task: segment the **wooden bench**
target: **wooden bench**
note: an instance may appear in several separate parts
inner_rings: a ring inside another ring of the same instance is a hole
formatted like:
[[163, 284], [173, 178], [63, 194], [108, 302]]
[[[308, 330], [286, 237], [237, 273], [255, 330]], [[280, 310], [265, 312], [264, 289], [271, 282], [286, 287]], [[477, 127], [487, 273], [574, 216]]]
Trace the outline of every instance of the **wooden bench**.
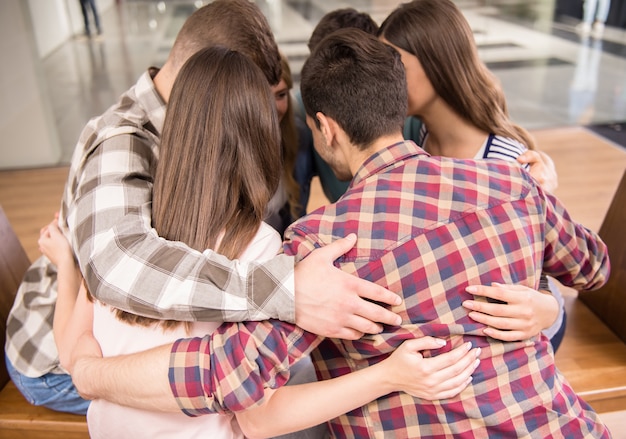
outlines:
[[626, 410], [626, 171], [625, 171], [600, 229], [599, 234], [608, 246], [611, 263], [611, 274], [607, 283], [599, 290], [585, 293], [565, 292], [568, 317], [564, 340], [556, 355], [557, 366], [568, 380], [576, 392], [584, 399], [599, 413]]
[[[9, 378], [5, 363], [4, 357], [0, 365], [0, 439], [28, 438], [39, 439], [84, 439], [89, 438], [85, 416], [56, 412], [43, 407], [33, 406], [23, 397]], [[6, 339], [6, 323], [8, 315], [14, 301], [15, 294], [25, 272], [30, 264], [29, 260], [23, 248], [6, 217], [4, 212], [0, 206], [0, 341], [4, 350]]]

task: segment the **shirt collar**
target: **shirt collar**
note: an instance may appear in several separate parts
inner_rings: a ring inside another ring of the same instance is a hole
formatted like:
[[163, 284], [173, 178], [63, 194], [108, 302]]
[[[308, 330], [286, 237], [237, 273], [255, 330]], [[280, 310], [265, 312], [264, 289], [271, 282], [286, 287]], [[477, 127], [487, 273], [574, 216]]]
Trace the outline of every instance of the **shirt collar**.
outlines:
[[406, 140], [391, 145], [380, 150], [368, 158], [364, 162], [355, 175], [352, 181], [351, 186], [356, 184], [375, 174], [381, 173], [385, 168], [399, 165], [409, 158], [420, 155], [428, 157], [430, 155], [412, 141]]
[[163, 128], [165, 115], [166, 105], [164, 101], [157, 91], [153, 81], [153, 79], [159, 71], [159, 69], [151, 66], [139, 79], [136, 85], [136, 95], [141, 101], [141, 105], [143, 106], [149, 121], [157, 131], [160, 137]]

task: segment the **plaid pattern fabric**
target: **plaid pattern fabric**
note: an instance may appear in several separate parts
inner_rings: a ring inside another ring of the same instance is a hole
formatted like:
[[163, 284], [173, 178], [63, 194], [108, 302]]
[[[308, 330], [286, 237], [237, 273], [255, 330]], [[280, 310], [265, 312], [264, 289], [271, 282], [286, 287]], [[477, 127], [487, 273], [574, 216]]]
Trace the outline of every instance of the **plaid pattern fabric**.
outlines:
[[[73, 156], [60, 213], [60, 225], [72, 243], [79, 263], [93, 295], [109, 305], [142, 315], [180, 320], [229, 321], [266, 319], [272, 317], [294, 322], [293, 257], [282, 255], [264, 263], [243, 264], [231, 261], [210, 251], [201, 254], [178, 243], [162, 240], [151, 228], [152, 173], [158, 156], [159, 138], [164, 123], [165, 105], [156, 90], [152, 78], [157, 70], [152, 69], [142, 75], [136, 84], [102, 115], [89, 121], [82, 133]], [[61, 373], [52, 333], [52, 320], [56, 298], [56, 268], [43, 256], [33, 264], [19, 290], [8, 323], [6, 353], [17, 370], [26, 375], [36, 377], [51, 371]]]
[[542, 270], [565, 284], [581, 289], [594, 289], [605, 282], [610, 267], [605, 244], [594, 233], [573, 222], [557, 199], [542, 192], [519, 166], [498, 161], [464, 161], [430, 157], [411, 142], [403, 142], [382, 150], [368, 159], [353, 180], [346, 194], [335, 204], [322, 207], [294, 224], [288, 231], [284, 251], [303, 259], [313, 250], [353, 231], [359, 235], [356, 247], [335, 262], [343, 270], [378, 283], [403, 296], [405, 302], [393, 309], [403, 317], [402, 325], [353, 341], [311, 338], [308, 347], [299, 340], [308, 335], [272, 322], [231, 325], [204, 341], [182, 341], [172, 349], [170, 376], [173, 392], [183, 409], [192, 414], [203, 413], [203, 407], [239, 409], [262, 400], [258, 386], [265, 383], [272, 387], [288, 363], [321, 342], [311, 353], [320, 379], [339, 376], [383, 360], [404, 340], [429, 334], [449, 340], [441, 353], [468, 341], [482, 348], [481, 361], [470, 386], [455, 398], [433, 402], [418, 399], [395, 392], [329, 422], [333, 436], [342, 438], [541, 437], [609, 437], [609, 433], [591, 408], [575, 394], [562, 375], [555, 369], [553, 354], [546, 336], [507, 344], [481, 335], [484, 326], [470, 319], [460, 303], [473, 297], [463, 290], [470, 284], [513, 283], [536, 287]]

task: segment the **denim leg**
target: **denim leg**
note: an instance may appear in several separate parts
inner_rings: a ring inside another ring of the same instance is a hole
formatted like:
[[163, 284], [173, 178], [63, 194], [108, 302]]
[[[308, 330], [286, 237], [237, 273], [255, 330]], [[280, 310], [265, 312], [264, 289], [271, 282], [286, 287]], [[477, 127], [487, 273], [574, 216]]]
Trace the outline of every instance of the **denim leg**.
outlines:
[[55, 374], [49, 373], [38, 378], [27, 377], [18, 372], [6, 357], [6, 362], [8, 373], [15, 385], [29, 403], [38, 406], [43, 406], [56, 411], [73, 413], [82, 415], [86, 414], [90, 401], [83, 399], [78, 393], [72, 382], [70, 375], [64, 374]]
[[558, 331], [550, 338], [550, 342], [552, 346], [554, 352], [556, 353], [564, 337], [567, 319], [567, 313], [564, 312], [563, 316], [562, 323]]
[[95, 0], [87, 0], [88, 3], [92, 11], [97, 32], [99, 33], [101, 32], [100, 21], [99, 15], [96, 7]]
[[584, 5], [584, 20], [582, 20], [586, 23], [593, 24], [596, 13], [597, 6], [598, 0], [585, 0]]
[[89, 23], [87, 5], [88, 0], [80, 0], [81, 11], [82, 11], [84, 21], [85, 31], [85, 32], [88, 36], [90, 32], [89, 26]]
[[605, 23], [607, 19], [610, 7], [610, 0], [599, 0], [599, 2], [596, 16], [596, 20], [601, 23]]

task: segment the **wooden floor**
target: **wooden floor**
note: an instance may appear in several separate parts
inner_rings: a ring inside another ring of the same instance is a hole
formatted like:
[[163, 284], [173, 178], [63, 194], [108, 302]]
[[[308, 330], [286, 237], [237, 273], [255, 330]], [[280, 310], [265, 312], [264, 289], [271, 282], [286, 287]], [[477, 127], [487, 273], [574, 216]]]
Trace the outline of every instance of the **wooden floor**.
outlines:
[[[573, 218], [595, 231], [599, 229], [618, 183], [626, 167], [626, 150], [611, 143], [583, 128], [571, 127], [567, 128], [544, 130], [532, 132], [541, 149], [549, 154], [555, 162], [559, 178], [559, 187], [555, 193], [567, 207]], [[39, 229], [53, 218], [54, 212], [58, 210], [68, 169], [68, 167], [28, 170], [10, 170], [0, 171], [0, 203], [32, 261], [39, 256], [37, 241]], [[615, 438], [626, 437], [626, 406], [624, 410], [602, 415], [612, 431]], [[314, 181], [309, 210], [327, 202], [317, 181]]]

